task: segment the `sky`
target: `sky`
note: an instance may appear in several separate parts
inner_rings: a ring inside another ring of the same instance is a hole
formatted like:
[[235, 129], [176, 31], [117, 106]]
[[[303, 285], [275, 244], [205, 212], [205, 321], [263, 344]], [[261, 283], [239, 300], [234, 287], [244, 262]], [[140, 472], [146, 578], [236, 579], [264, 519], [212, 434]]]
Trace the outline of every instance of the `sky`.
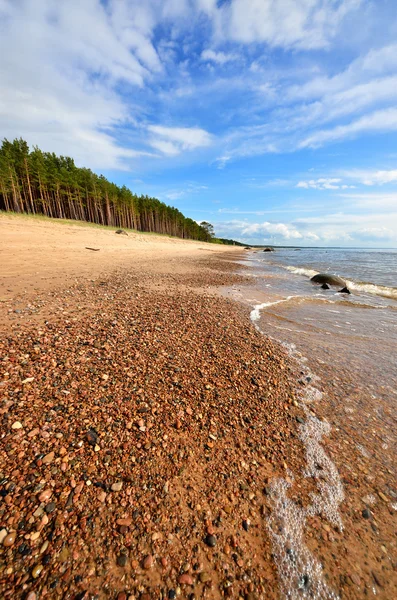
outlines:
[[148, 194], [178, 208], [185, 216], [213, 223], [216, 235], [254, 244], [313, 246], [397, 247], [397, 0], [66, 0], [0, 0], [0, 136], [11, 140], [18, 136], [46, 151], [73, 157], [77, 165], [88, 167], [139, 194]]

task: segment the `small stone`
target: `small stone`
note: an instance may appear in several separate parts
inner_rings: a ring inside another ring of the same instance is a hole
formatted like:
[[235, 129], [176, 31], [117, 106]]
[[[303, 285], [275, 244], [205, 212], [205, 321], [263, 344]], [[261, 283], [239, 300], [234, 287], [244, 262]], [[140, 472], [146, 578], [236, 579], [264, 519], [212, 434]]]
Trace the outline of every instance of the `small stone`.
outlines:
[[113, 484], [112, 483], [111, 490], [115, 492], [121, 491], [122, 487], [123, 487], [123, 483], [122, 482], [118, 482]]
[[361, 580], [359, 576], [355, 573], [349, 574], [352, 581], [355, 585], [360, 586], [361, 584]]
[[26, 384], [34, 381], [35, 378], [33, 377], [29, 377], [22, 381], [22, 384]]
[[128, 527], [131, 526], [132, 522], [132, 519], [130, 518], [122, 518], [116, 520], [116, 524], [120, 526], [124, 526]]
[[4, 537], [3, 542], [3, 546], [8, 547], [13, 546], [13, 545], [15, 542], [16, 536], [16, 532], [14, 531], [10, 533], [9, 533]]
[[31, 541], [33, 541], [37, 540], [40, 536], [40, 531], [35, 531], [37, 532], [33, 532], [30, 536]]
[[50, 502], [52, 503], [47, 504], [44, 510], [48, 514], [53, 513], [56, 507], [56, 504], [54, 502]]
[[390, 500], [380, 491], [378, 491], [378, 494], [381, 499], [385, 502], [387, 502]]
[[102, 378], [103, 381], [107, 381], [109, 379], [109, 375], [107, 374], [102, 374], [101, 378]]
[[104, 503], [106, 499], [107, 495], [103, 490], [101, 490], [98, 495], [98, 500], [102, 503]]
[[17, 430], [23, 428], [23, 426], [21, 422], [19, 421], [17, 421], [12, 424], [12, 428], [13, 430]]
[[4, 539], [7, 535], [7, 533], [8, 533], [6, 529], [2, 529], [1, 531], [0, 529], [0, 543], [1, 545]]
[[173, 600], [176, 599], [177, 595], [175, 590], [174, 589], [170, 589], [168, 592], [168, 598], [169, 600]]
[[35, 592], [31, 591], [26, 597], [26, 600], [36, 600], [37, 597]]
[[45, 456], [44, 457], [42, 460], [43, 464], [47, 464], [45, 465], [52, 463], [55, 457], [55, 453], [53, 451], [51, 452]]
[[204, 539], [205, 544], [210, 547], [215, 547], [217, 541], [215, 536], [213, 535], [207, 535]]
[[368, 519], [372, 518], [371, 517], [371, 511], [367, 508], [363, 510], [362, 513], [363, 518]]
[[298, 416], [297, 415], [296, 420], [297, 422], [301, 424], [305, 424], [305, 420], [302, 417]]
[[146, 556], [143, 562], [143, 568], [147, 570], [151, 569], [153, 567], [154, 563], [154, 561], [153, 556], [149, 555], [147, 556]]
[[32, 570], [32, 576], [34, 579], [38, 578], [44, 568], [42, 564], [38, 564], [34, 566]]
[[38, 498], [40, 502], [45, 502], [50, 498], [52, 494], [52, 490], [48, 489], [42, 491], [38, 497]]
[[91, 446], [95, 447], [99, 438], [98, 434], [95, 429], [91, 428], [87, 431], [86, 436], [86, 440]]
[[210, 576], [207, 572], [203, 571], [204, 572], [201, 572], [199, 576], [200, 582], [205, 583], [209, 581], [210, 581], [211, 577]]
[[127, 556], [124, 552], [117, 557], [117, 565], [121, 567], [125, 567], [125, 566], [127, 562]]
[[248, 532], [250, 523], [249, 522], [248, 520], [243, 520], [242, 523], [243, 529]]
[[193, 579], [189, 574], [185, 573], [186, 574], [182, 574], [178, 579], [179, 584], [184, 585], [193, 585]]

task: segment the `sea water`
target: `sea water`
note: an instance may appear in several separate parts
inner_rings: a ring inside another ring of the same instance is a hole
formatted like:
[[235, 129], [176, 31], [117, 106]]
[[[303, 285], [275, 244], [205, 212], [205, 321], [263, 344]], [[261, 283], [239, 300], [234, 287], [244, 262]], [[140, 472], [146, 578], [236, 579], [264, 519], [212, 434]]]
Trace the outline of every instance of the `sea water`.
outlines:
[[[345, 496], [337, 467], [327, 455], [322, 445], [323, 437], [329, 434], [331, 427], [329, 423], [316, 417], [316, 403], [326, 402], [316, 384], [322, 376], [339, 382], [342, 401], [335, 417], [335, 425], [343, 429], [343, 423], [347, 422], [355, 444], [360, 453], [369, 459], [372, 468], [394, 473], [396, 461], [396, 435], [393, 418], [397, 405], [397, 250], [313, 249], [277, 249], [273, 252], [248, 251], [244, 259], [255, 284], [247, 289], [234, 289], [234, 295], [252, 304], [251, 319], [259, 330], [280, 342], [297, 362], [303, 376], [309, 383], [300, 391], [300, 403], [306, 414], [306, 422], [299, 426], [301, 439], [306, 449], [306, 472], [300, 476], [315, 478], [317, 490], [308, 506], [303, 507], [294, 503], [288, 496], [289, 483], [283, 479], [274, 481], [271, 495], [272, 509], [268, 527], [279, 572], [281, 596], [292, 598], [338, 598], [337, 593], [325, 583], [320, 562], [308, 549], [305, 543], [305, 529], [308, 518], [317, 514], [342, 532], [344, 524], [339, 510]], [[350, 291], [350, 296], [340, 292], [340, 286], [325, 290], [310, 281], [317, 272], [341, 276]], [[396, 509], [394, 481], [391, 475], [389, 493], [391, 499], [390, 510]], [[350, 382], [344, 389], [343, 381]]]

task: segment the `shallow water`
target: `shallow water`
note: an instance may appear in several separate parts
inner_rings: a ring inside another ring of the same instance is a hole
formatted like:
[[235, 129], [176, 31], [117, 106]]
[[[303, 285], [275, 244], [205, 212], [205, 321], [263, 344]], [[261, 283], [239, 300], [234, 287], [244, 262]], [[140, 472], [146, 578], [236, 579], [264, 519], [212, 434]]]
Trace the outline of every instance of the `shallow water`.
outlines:
[[[273, 514], [269, 527], [279, 572], [282, 596], [290, 598], [338, 598], [337, 592], [324, 583], [321, 566], [305, 544], [305, 530], [307, 518], [316, 513], [330, 523], [344, 529], [340, 510], [345, 495], [336, 466], [323, 451], [322, 438], [334, 429], [342, 444], [350, 444], [367, 462], [368, 498], [373, 498], [374, 490], [382, 488], [390, 498], [389, 511], [395, 510], [397, 496], [396, 479], [397, 437], [394, 417], [397, 398], [397, 251], [366, 251], [309, 249], [298, 251], [283, 249], [272, 253], [248, 252], [243, 262], [250, 267], [253, 285], [247, 288], [235, 288], [232, 295], [252, 306], [251, 318], [259, 330], [282, 343], [296, 360], [303, 375], [311, 382], [302, 393], [300, 400], [307, 417], [306, 424], [301, 426], [300, 436], [306, 447], [307, 472], [300, 477], [314, 477], [317, 482], [318, 494], [304, 511], [288, 498], [288, 486], [283, 479], [274, 484]], [[352, 295], [338, 294], [338, 287], [324, 290], [310, 281], [310, 277], [319, 272], [340, 275], [347, 283]], [[319, 390], [321, 378], [336, 389], [337, 401], [328, 416], [327, 426], [315, 416], [329, 401]], [[313, 463], [323, 463], [320, 479], [316, 479]], [[349, 470], [356, 468], [352, 454], [352, 464], [345, 467]], [[370, 595], [380, 593], [374, 587]], [[282, 521], [282, 529], [276, 529]]]

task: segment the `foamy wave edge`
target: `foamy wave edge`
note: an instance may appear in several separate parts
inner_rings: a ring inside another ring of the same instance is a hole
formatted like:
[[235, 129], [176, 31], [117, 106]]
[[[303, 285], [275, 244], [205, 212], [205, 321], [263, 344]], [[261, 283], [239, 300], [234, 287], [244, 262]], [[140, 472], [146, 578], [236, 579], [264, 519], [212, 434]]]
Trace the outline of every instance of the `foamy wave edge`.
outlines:
[[[324, 435], [328, 435], [331, 429], [329, 424], [318, 419], [310, 412], [308, 405], [322, 399], [322, 393], [311, 384], [302, 389], [298, 389], [298, 395], [306, 416], [305, 424], [299, 425], [300, 438], [304, 444], [306, 452], [306, 468], [303, 477], [313, 477], [316, 481], [318, 493], [311, 494], [311, 504], [307, 507], [300, 506], [288, 497], [288, 491], [291, 486], [285, 479], [280, 478], [270, 484], [270, 499], [273, 509], [267, 520], [267, 526], [272, 542], [275, 561], [279, 574], [281, 591], [286, 598], [293, 600], [307, 599], [318, 600], [338, 600], [339, 596], [324, 582], [322, 565], [309, 550], [304, 541], [305, 526], [308, 517], [318, 515], [325, 517], [333, 526], [343, 530], [343, 525], [338, 509], [344, 498], [344, 489], [337, 469], [320, 444]], [[305, 363], [306, 359], [297, 351], [295, 345], [282, 344], [292, 358], [297, 361], [308, 381], [319, 380], [317, 376], [313, 375]], [[290, 300], [293, 296], [282, 300], [256, 305], [251, 312], [251, 320], [257, 329], [262, 333], [256, 322], [260, 317], [262, 308]], [[289, 478], [293, 481], [293, 475], [289, 472]]]
[[[342, 276], [339, 276], [343, 279], [345, 279], [347, 286], [352, 290], [359, 292], [363, 292], [397, 300], [397, 288], [379, 285], [369, 282], [359, 282], [352, 280], [346, 279]], [[301, 267], [277, 265], [292, 273], [305, 276], [310, 278], [320, 273], [317, 271]]]

